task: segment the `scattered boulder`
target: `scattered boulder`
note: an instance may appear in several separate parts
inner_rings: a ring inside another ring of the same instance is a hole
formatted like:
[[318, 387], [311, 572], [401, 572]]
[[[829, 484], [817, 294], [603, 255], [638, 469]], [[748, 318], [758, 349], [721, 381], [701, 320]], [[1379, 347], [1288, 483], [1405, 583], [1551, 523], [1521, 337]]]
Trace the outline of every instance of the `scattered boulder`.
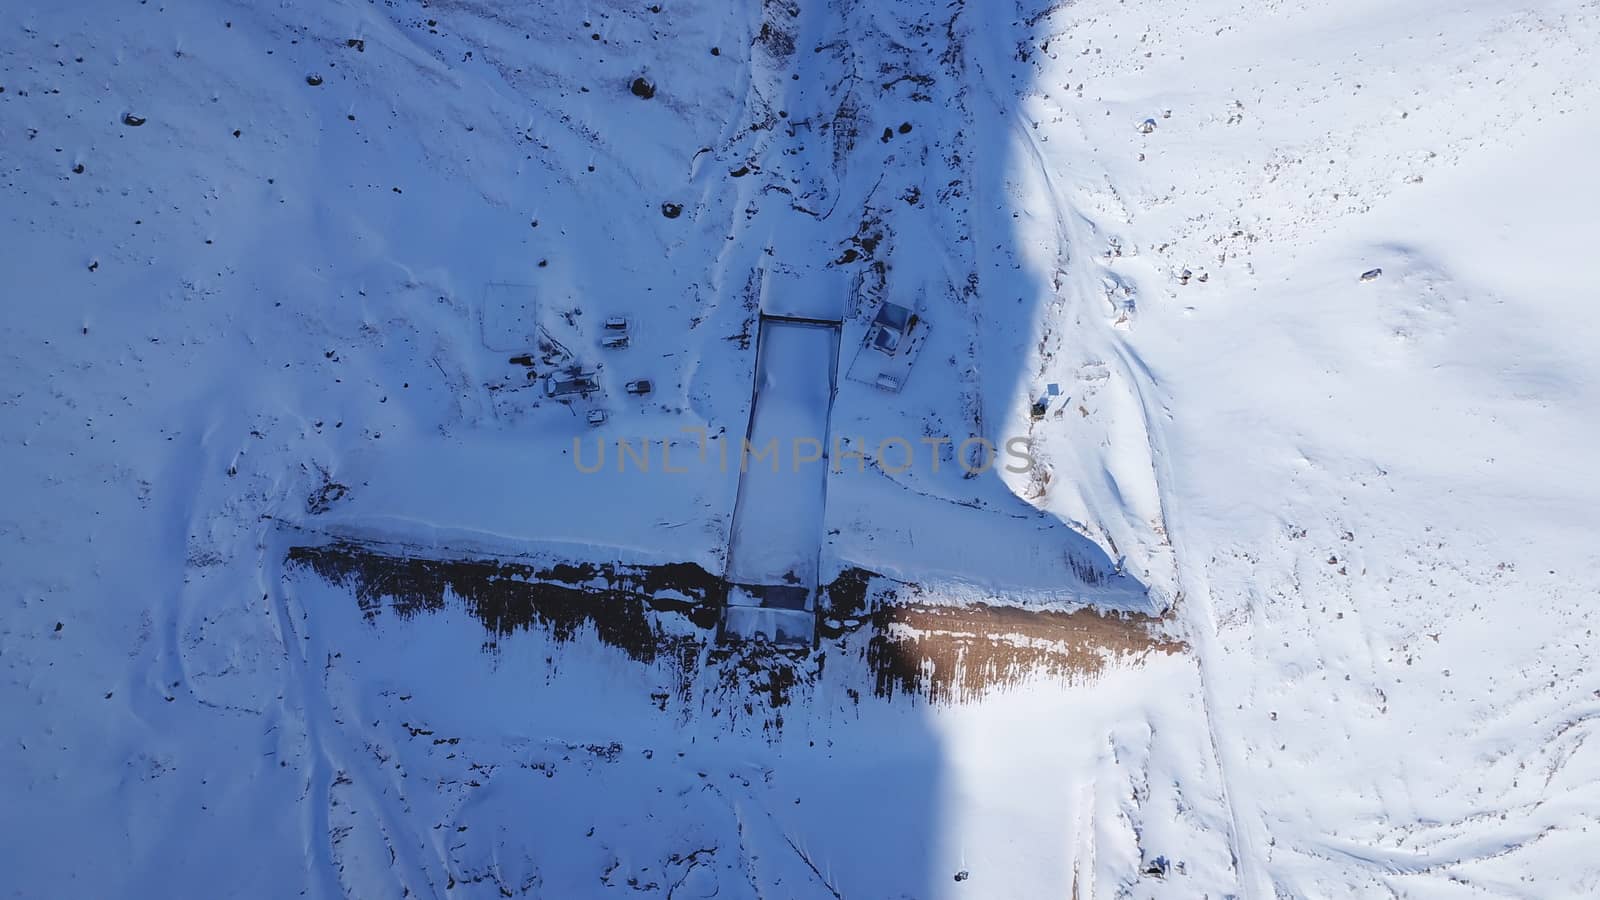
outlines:
[[630, 91], [633, 95], [642, 99], [650, 99], [654, 97], [656, 92], [655, 86], [647, 79], [642, 76], [634, 78], [630, 86]]
[[683, 208], [681, 204], [669, 202], [664, 202], [661, 206], [662, 215], [669, 219], [676, 219], [681, 215]]
[[130, 113], [125, 113], [122, 119], [123, 124], [130, 127], [138, 127], [146, 123], [146, 118]]
[[305, 80], [308, 85], [313, 86], [318, 86], [322, 85], [324, 81], [323, 77], [315, 73], [311, 73], [306, 76]]
[[1147, 118], [1140, 123], [1137, 130], [1142, 134], [1150, 134], [1156, 129], [1156, 121], [1152, 118]]
[[968, 870], [961, 870], [954, 874], [954, 881], [958, 882], [962, 882], [966, 880], [971, 876]]
[[1382, 268], [1373, 268], [1362, 273], [1359, 278], [1360, 282], [1365, 283], [1377, 280], [1382, 274]]
[[346, 496], [349, 490], [347, 486], [330, 480], [324, 472], [323, 479], [323, 484], [307, 498], [307, 512], [314, 515], [327, 512], [335, 502]]

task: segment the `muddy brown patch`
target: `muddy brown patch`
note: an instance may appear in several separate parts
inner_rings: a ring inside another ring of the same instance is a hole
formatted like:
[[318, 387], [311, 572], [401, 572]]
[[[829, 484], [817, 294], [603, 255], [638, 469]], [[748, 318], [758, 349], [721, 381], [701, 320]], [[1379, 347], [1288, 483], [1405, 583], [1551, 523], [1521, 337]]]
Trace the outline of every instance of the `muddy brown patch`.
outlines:
[[1135, 662], [1154, 653], [1169, 654], [1185, 651], [1186, 644], [1163, 634], [1162, 618], [1139, 613], [1115, 614], [1086, 609], [1069, 612], [1038, 611], [984, 604], [953, 606], [911, 604], [883, 606], [872, 613], [865, 659], [874, 676], [874, 692], [877, 696], [922, 695], [931, 702], [958, 703], [974, 701], [993, 691], [1016, 686], [1041, 675], [1075, 683], [1092, 679], [1116, 661]]
[[288, 565], [308, 569], [327, 581], [351, 589], [366, 619], [373, 620], [386, 610], [405, 620], [424, 612], [441, 612], [452, 600], [479, 621], [491, 635], [485, 649], [497, 649], [497, 638], [536, 628], [565, 643], [589, 628], [600, 642], [622, 650], [633, 660], [650, 664], [665, 654], [687, 663], [707, 641], [706, 637], [669, 632], [661, 626], [663, 615], [680, 614], [707, 636], [713, 632], [726, 597], [726, 584], [697, 565], [686, 563], [652, 567], [590, 562], [542, 567], [520, 562], [488, 559], [429, 559], [385, 553], [357, 543], [341, 542], [319, 547], [293, 547], [287, 554]]
[[[488, 633], [483, 649], [495, 653], [500, 641], [520, 631], [537, 630], [562, 643], [592, 638], [643, 664], [664, 663], [675, 675], [677, 696], [685, 702], [702, 690], [712, 706], [782, 729], [782, 710], [824, 681], [824, 661], [831, 655], [846, 662], [826, 668], [834, 679], [870, 677], [873, 695], [883, 700], [917, 696], [934, 703], [967, 703], [1041, 677], [1077, 683], [1095, 678], [1109, 666], [1188, 649], [1165, 632], [1165, 618], [1138, 613], [1054, 612], [986, 604], [942, 605], [908, 599], [930, 596], [929, 588], [896, 581], [861, 568], [849, 568], [823, 588], [818, 619], [819, 649], [794, 650], [760, 643], [717, 646], [718, 624], [728, 597], [728, 583], [692, 562], [651, 566], [589, 561], [539, 564], [520, 560], [416, 557], [390, 547], [345, 541], [289, 549], [285, 563], [349, 590], [369, 622], [389, 612], [406, 621], [455, 606], [478, 619]], [[865, 692], [865, 685], [846, 689], [853, 698]]]

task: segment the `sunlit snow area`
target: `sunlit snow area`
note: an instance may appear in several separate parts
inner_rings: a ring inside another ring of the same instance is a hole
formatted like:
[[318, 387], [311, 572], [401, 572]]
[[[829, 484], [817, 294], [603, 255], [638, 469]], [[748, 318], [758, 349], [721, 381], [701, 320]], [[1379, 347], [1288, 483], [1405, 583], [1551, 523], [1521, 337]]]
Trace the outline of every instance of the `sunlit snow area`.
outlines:
[[1600, 673], [1592, 664], [1600, 615], [1600, 166], [1600, 7], [1594, 0], [1238, 3], [1227, 0], [277, 0], [14, 0], [0, 18], [0, 895], [33, 898], [1088, 898], [1587, 897], [1600, 886]]

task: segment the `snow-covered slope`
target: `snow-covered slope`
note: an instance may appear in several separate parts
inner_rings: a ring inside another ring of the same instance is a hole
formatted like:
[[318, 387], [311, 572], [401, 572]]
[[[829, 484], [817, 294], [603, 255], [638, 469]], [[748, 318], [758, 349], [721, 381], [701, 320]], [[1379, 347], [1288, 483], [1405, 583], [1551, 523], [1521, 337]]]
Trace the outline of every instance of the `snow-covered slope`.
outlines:
[[[1592, 454], [1600, 385], [1594, 301], [1599, 93], [1589, 72], [1600, 12], [1588, 2], [1353, 4], [1191, 2], [905, 3], [94, 2], [22, 5], [0, 24], [0, 274], [5, 277], [0, 415], [0, 699], [12, 725], [0, 756], [4, 886], [17, 896], [1293, 896], [1581, 896], [1600, 890], [1593, 854], [1600, 680], [1589, 665], [1600, 596]], [[875, 572], [873, 609], [823, 611], [819, 644], [801, 660], [758, 646], [717, 649], [671, 587], [647, 621], [583, 608], [511, 617], [490, 581], [429, 562], [474, 556], [518, 584], [566, 565], [726, 567], [734, 536], [740, 438], [751, 419], [761, 313], [836, 320], [842, 371], [882, 300], [913, 307], [929, 330], [898, 394], [840, 377], [825, 426], [855, 458], [829, 459], [816, 577], [836, 586]], [[1033, 468], [967, 477], [959, 444], [1024, 438]], [[329, 575], [290, 551], [336, 537], [399, 558]], [[582, 473], [580, 446], [652, 441], [657, 469]], [[545, 398], [542, 376], [571, 362], [593, 370], [603, 393], [573, 405]], [[612, 315], [630, 319], [627, 349], [597, 349]], [[888, 455], [896, 437], [917, 455], [903, 470]], [[1101, 619], [1083, 606], [1159, 615]], [[664, 441], [688, 472], [660, 469]]]

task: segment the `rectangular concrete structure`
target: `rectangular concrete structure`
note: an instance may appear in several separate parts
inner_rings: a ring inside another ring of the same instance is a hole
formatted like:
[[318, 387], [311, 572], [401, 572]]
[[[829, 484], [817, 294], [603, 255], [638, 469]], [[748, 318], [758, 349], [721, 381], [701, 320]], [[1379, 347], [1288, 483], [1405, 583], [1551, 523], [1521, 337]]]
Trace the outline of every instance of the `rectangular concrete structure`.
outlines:
[[835, 326], [763, 318], [759, 338], [752, 412], [746, 441], [751, 452], [740, 454], [741, 476], [733, 521], [727, 578], [738, 585], [791, 588], [782, 592], [785, 606], [793, 607], [796, 593], [804, 592], [807, 608], [816, 586], [828, 467], [829, 416], [834, 393], [839, 329]]

